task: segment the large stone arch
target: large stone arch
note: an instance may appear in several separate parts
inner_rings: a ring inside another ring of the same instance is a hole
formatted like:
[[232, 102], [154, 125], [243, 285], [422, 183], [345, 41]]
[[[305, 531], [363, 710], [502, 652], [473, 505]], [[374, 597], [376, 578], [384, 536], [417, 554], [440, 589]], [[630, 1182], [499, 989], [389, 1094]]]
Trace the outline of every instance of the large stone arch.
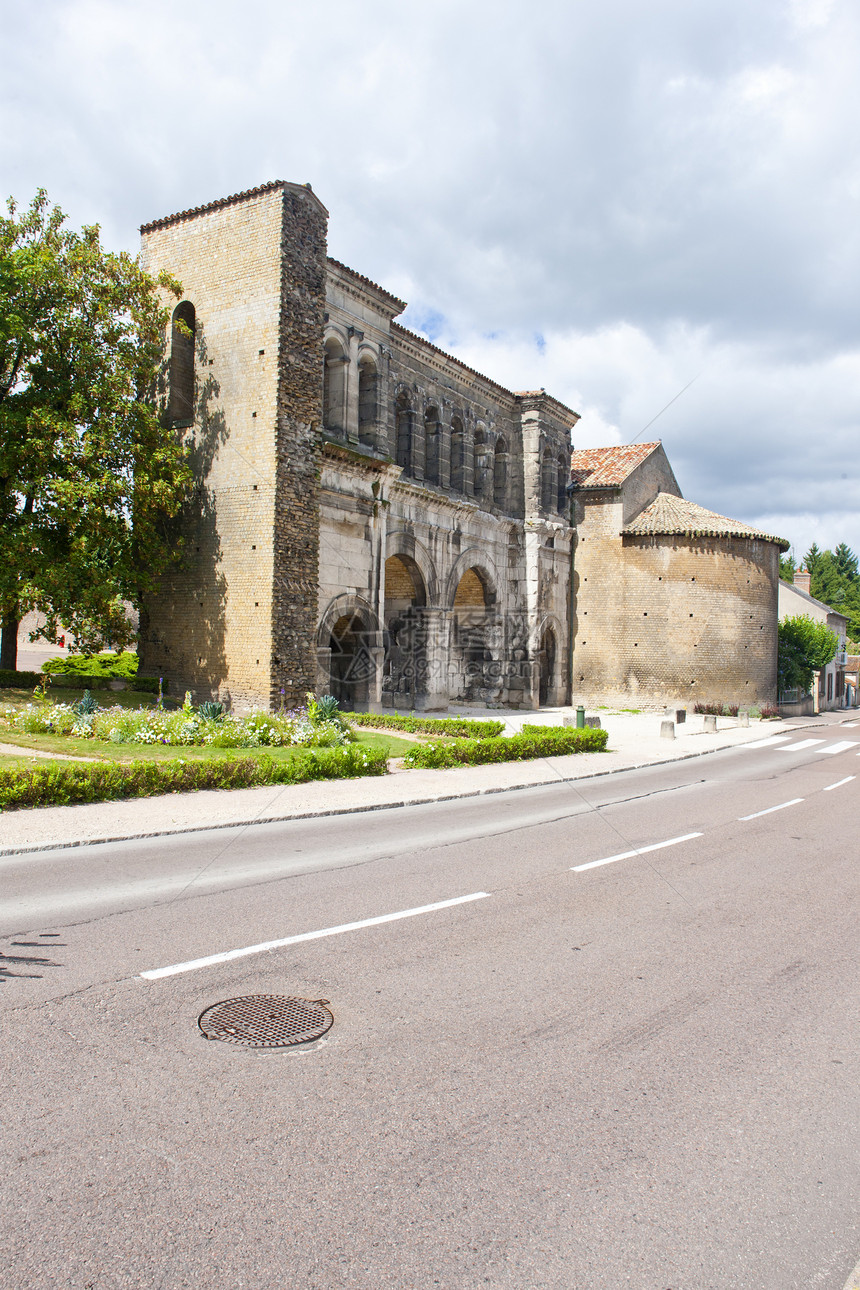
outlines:
[[439, 593], [440, 589], [438, 576], [434, 560], [428, 549], [409, 529], [399, 528], [388, 532], [386, 538], [385, 559], [395, 556], [405, 556], [413, 561], [421, 575], [426, 592], [426, 605], [436, 605], [440, 603]]
[[321, 618], [317, 631], [317, 685], [319, 692], [333, 693], [344, 710], [361, 710], [378, 701], [379, 679], [382, 657], [382, 635], [377, 616], [369, 603], [359, 596], [344, 593], [330, 601]]
[[489, 608], [493, 608], [498, 604], [499, 598], [500, 578], [497, 566], [492, 558], [483, 547], [473, 546], [463, 551], [456, 560], [447, 578], [443, 603], [448, 607], [453, 607], [457, 589], [463, 576], [468, 569], [474, 568], [483, 582], [487, 596], [486, 603]]
[[449, 607], [451, 620], [448, 687], [451, 697], [462, 702], [497, 702], [501, 694], [504, 647], [498, 610], [498, 572], [482, 548], [472, 547], [461, 554], [452, 569], [447, 584], [446, 603]]

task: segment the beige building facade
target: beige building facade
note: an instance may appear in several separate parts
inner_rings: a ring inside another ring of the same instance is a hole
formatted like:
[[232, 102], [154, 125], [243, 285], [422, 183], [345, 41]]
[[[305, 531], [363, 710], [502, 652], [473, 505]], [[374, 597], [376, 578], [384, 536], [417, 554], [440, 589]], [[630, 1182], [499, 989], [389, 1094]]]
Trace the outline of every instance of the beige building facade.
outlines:
[[473, 370], [397, 323], [405, 302], [326, 254], [327, 212], [308, 186], [278, 182], [148, 223], [141, 229], [143, 266], [172, 273], [183, 283], [183, 298], [174, 308], [161, 400], [163, 416], [189, 446], [198, 487], [175, 528], [181, 558], [141, 617], [141, 667], [200, 697], [220, 697], [238, 708], [300, 705], [307, 690], [334, 693], [345, 708], [441, 711], [466, 704], [534, 709], [542, 705], [635, 699], [638, 705], [708, 698], [775, 699], [776, 573], [780, 540], [695, 508], [668, 515], [681, 492], [660, 444], [574, 453], [571, 476], [571, 433], [578, 415], [544, 391], [513, 392]]

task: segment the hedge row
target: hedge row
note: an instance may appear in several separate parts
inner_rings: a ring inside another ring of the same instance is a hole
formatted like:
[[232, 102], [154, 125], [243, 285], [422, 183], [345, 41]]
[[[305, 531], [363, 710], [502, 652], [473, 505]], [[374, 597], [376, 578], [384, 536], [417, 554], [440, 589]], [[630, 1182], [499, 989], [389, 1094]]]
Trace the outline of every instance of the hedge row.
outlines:
[[19, 768], [0, 768], [0, 809], [10, 809], [88, 803], [200, 790], [241, 788], [383, 774], [388, 770], [385, 751], [349, 746], [297, 753], [291, 760], [279, 761], [267, 755], [220, 760], [189, 760], [82, 763], [69, 762]]
[[[87, 676], [54, 671], [50, 673], [50, 688], [65, 688], [99, 690], [108, 689], [112, 679], [124, 679], [133, 691], [158, 694], [158, 678], [138, 676], [132, 678], [101, 676]], [[39, 672], [0, 669], [0, 688], [32, 689], [41, 684], [42, 676]], [[168, 693], [168, 683], [165, 678], [162, 688], [164, 694]]]
[[460, 738], [484, 739], [499, 735], [504, 731], [504, 722], [491, 720], [479, 721], [462, 718], [423, 718], [396, 714], [350, 713], [341, 714], [351, 724], [382, 729], [400, 730], [409, 733], [425, 733]]
[[436, 742], [411, 749], [403, 759], [406, 767], [431, 769], [504, 762], [570, 754], [588, 751], [605, 751], [608, 738], [607, 730], [588, 728], [550, 727], [532, 727], [531, 731], [510, 737], [464, 740], [447, 743]]

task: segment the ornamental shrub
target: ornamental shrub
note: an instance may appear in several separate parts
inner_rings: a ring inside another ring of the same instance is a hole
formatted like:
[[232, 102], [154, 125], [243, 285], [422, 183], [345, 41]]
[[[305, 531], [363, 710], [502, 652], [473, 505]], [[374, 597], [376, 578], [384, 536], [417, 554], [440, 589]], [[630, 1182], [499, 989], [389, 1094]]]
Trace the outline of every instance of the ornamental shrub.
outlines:
[[92, 655], [78, 654], [71, 654], [50, 659], [44, 664], [43, 670], [51, 675], [57, 673], [84, 677], [102, 677], [108, 679], [135, 680], [138, 670], [138, 655], [130, 651], [122, 652], [104, 652]]
[[609, 733], [604, 729], [559, 727], [531, 727], [529, 731], [513, 736], [443, 742], [437, 741], [411, 749], [403, 759], [404, 765], [413, 768], [446, 768], [530, 759], [547, 756], [557, 756], [589, 751], [605, 751]]
[[77, 763], [73, 762], [0, 769], [0, 808], [6, 809], [87, 803], [201, 790], [241, 788], [385, 774], [388, 768], [384, 751], [350, 745], [297, 754], [288, 761], [277, 761], [267, 755], [226, 760]]

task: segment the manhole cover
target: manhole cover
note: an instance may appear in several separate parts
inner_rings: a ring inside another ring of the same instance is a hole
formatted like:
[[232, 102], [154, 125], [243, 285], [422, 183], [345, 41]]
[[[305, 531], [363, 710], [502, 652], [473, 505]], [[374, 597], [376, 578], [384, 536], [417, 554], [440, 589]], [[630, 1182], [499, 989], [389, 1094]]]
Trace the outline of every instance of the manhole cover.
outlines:
[[326, 1033], [333, 1024], [333, 1016], [327, 1006], [328, 1000], [311, 1000], [294, 997], [255, 995], [221, 1001], [204, 1010], [198, 1018], [199, 1029], [207, 1039], [219, 1040], [248, 1048], [278, 1048], [311, 1042]]

